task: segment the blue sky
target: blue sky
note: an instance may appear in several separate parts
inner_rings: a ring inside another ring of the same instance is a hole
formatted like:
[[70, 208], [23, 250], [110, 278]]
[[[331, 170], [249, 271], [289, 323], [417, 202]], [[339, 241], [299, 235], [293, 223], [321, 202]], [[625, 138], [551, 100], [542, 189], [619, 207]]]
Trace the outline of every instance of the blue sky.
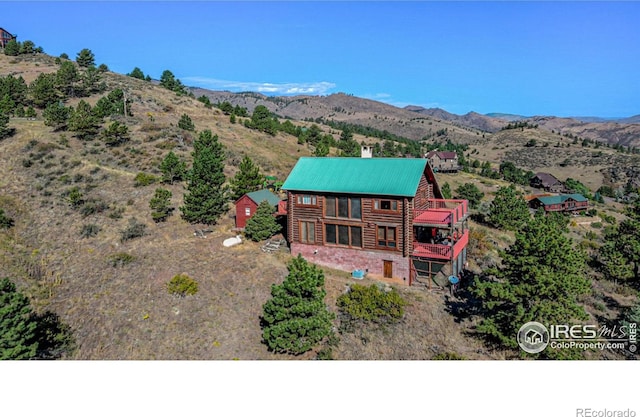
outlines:
[[327, 94], [342, 92], [382, 101], [401, 107], [409, 104], [442, 108], [455, 114], [497, 112], [534, 115], [623, 117], [640, 114], [640, 2], [317, 2], [223, 2], [211, 1], [189, 2], [48, 2], [1, 2], [0, 26], [18, 35], [18, 40], [30, 39], [52, 56], [65, 52], [73, 59], [83, 47], [93, 50], [98, 64], [106, 63], [113, 72], [128, 73], [136, 66], [157, 79], [166, 68], [185, 84], [218, 90], [259, 91], [268, 94]]

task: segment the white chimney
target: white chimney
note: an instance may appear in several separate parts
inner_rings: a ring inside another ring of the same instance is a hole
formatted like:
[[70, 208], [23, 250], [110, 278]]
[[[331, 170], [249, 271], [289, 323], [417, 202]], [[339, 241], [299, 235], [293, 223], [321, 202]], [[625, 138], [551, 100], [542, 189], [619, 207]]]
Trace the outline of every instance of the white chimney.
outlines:
[[361, 158], [372, 158], [373, 154], [373, 148], [372, 146], [368, 146], [365, 145], [361, 146]]

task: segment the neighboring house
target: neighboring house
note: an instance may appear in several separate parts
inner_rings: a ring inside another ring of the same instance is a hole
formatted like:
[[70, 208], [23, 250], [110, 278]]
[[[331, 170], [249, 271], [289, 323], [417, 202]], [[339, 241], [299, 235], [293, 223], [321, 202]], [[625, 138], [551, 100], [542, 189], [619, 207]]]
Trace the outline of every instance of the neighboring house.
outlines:
[[284, 207], [281, 203], [281, 199], [270, 191], [263, 189], [264, 190], [255, 191], [244, 195], [235, 201], [236, 213], [235, 224], [237, 229], [244, 229], [246, 225], [247, 220], [251, 218], [255, 213], [259, 205], [263, 201], [268, 201], [270, 205], [277, 209], [275, 215], [283, 215], [287, 212], [281, 213]]
[[588, 199], [580, 194], [562, 194], [554, 196], [542, 196], [534, 198], [528, 202], [532, 209], [544, 208], [545, 212], [565, 212], [582, 211], [588, 209]]
[[432, 168], [436, 172], [457, 172], [460, 168], [458, 162], [458, 156], [456, 152], [444, 151], [430, 151], [426, 156]]
[[16, 39], [16, 36], [10, 33], [4, 29], [0, 27], [0, 48], [4, 48], [9, 41], [13, 39]]
[[562, 193], [565, 189], [564, 184], [554, 176], [548, 173], [540, 172], [530, 179], [530, 186], [536, 188], [542, 189], [549, 192]]
[[395, 278], [409, 285], [420, 283], [430, 286], [433, 278], [438, 274], [445, 276], [460, 273], [466, 261], [466, 246], [468, 241], [467, 214], [467, 200], [444, 200], [427, 159], [375, 158], [318, 158], [304, 157], [299, 159], [282, 188], [287, 191], [288, 209], [287, 236], [293, 256], [300, 254], [313, 263], [348, 271], [362, 270], [386, 278]]

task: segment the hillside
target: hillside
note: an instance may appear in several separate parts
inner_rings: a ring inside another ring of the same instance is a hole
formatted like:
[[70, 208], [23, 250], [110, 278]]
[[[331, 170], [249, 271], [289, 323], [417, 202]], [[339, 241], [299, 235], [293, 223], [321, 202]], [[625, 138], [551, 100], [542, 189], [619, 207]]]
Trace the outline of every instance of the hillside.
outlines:
[[[210, 129], [226, 147], [225, 176], [232, 178], [243, 155], [250, 155], [264, 173], [284, 179], [299, 156], [310, 155], [309, 147], [298, 144], [295, 137], [282, 133], [271, 136], [244, 127], [242, 117], [235, 124], [218, 109], [209, 109], [193, 98], [178, 95], [155, 84], [108, 72], [101, 74], [109, 90], [120, 88], [125, 91], [133, 116], [110, 116], [102, 126], [116, 120], [129, 127], [131, 140], [121, 146], [106, 146], [101, 139], [81, 140], [69, 131], [55, 131], [43, 123], [41, 110], [35, 119], [13, 117], [8, 124], [16, 133], [0, 141], [0, 205], [16, 224], [0, 234], [0, 276], [10, 276], [29, 297], [37, 311], [52, 310], [72, 329], [78, 347], [68, 359], [313, 359], [313, 353], [295, 358], [270, 353], [262, 343], [259, 319], [263, 303], [268, 299], [271, 286], [285, 277], [289, 253], [266, 254], [256, 244], [248, 242], [232, 248], [224, 248], [221, 241], [233, 235], [233, 209], [203, 238], [194, 236], [194, 229], [202, 229], [203, 225], [190, 225], [179, 218], [184, 188], [182, 183], [161, 185], [172, 192], [171, 205], [176, 209], [165, 223], [153, 223], [149, 203], [158, 184], [136, 186], [135, 176], [141, 172], [158, 176], [160, 162], [171, 149], [191, 165], [191, 144], [197, 134], [179, 129], [177, 124], [182, 114], [188, 114], [198, 130]], [[454, 318], [444, 310], [445, 293], [401, 287], [402, 295], [409, 300], [405, 322], [389, 332], [368, 330], [369, 349], [364, 349], [358, 335], [347, 335], [333, 355], [337, 359], [429, 359], [439, 352], [455, 352], [475, 360], [499, 357], [465, 334], [465, 326], [455, 325]], [[43, 55], [11, 58], [0, 54], [0, 75], [23, 76], [28, 83], [40, 74], [56, 72], [58, 65], [53, 58]], [[197, 295], [179, 299], [167, 293], [166, 284], [176, 274], [185, 273], [200, 283]], [[335, 310], [335, 300], [351, 280], [347, 273], [326, 269], [327, 304]], [[144, 224], [144, 236], [123, 241], [124, 232], [134, 224]], [[85, 203], [75, 208], [70, 204], [69, 192], [77, 186]], [[93, 105], [107, 92], [83, 98]], [[76, 106], [80, 99], [75, 97], [65, 104]], [[408, 342], [413, 346], [409, 354], [403, 349]]]

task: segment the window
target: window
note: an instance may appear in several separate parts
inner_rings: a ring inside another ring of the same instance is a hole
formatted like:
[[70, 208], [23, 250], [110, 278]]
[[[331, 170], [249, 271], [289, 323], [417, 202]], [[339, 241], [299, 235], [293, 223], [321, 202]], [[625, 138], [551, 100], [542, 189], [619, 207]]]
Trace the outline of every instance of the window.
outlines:
[[251, 215], [251, 211], [250, 207], [246, 207], [245, 210], [245, 216], [249, 216]]
[[374, 210], [381, 211], [398, 211], [398, 202], [394, 200], [374, 200]]
[[310, 205], [314, 206], [317, 205], [317, 197], [313, 195], [298, 195], [297, 198], [297, 204], [302, 205]]
[[325, 217], [336, 217], [343, 218], [360, 219], [362, 218], [361, 199], [352, 197], [325, 197]]
[[330, 224], [325, 224], [325, 240], [327, 244], [355, 247], [362, 247], [362, 228], [358, 226], [354, 226]]
[[315, 222], [310, 222], [300, 221], [300, 242], [310, 244], [315, 243]]
[[377, 243], [379, 247], [396, 248], [397, 246], [396, 227], [378, 226], [377, 233]]

